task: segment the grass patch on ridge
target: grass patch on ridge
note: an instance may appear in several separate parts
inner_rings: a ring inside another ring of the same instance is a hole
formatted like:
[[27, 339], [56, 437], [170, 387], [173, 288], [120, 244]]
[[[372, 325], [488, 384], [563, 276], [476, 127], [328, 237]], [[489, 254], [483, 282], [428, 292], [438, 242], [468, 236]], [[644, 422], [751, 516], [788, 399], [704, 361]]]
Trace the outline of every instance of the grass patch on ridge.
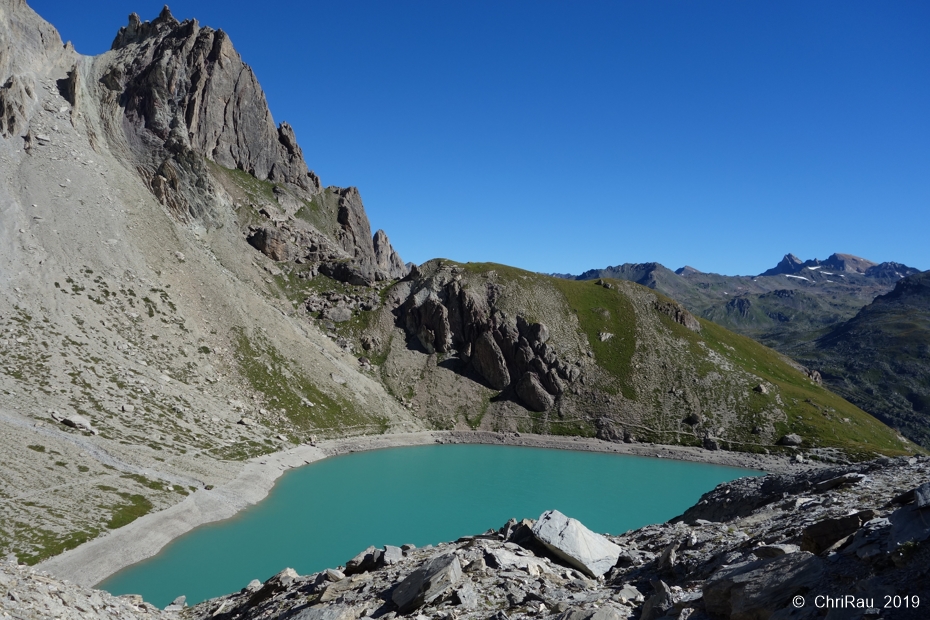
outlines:
[[[626, 399], [636, 400], [636, 395], [632, 375], [632, 359], [636, 349], [636, 321], [634, 309], [629, 299], [618, 290], [615, 281], [613, 290], [590, 281], [580, 281], [550, 278], [552, 285], [561, 292], [568, 304], [576, 314], [581, 327], [600, 367], [617, 379], [621, 393]], [[600, 333], [613, 334], [607, 341], [601, 341]], [[606, 390], [616, 394], [616, 389], [605, 386]]]

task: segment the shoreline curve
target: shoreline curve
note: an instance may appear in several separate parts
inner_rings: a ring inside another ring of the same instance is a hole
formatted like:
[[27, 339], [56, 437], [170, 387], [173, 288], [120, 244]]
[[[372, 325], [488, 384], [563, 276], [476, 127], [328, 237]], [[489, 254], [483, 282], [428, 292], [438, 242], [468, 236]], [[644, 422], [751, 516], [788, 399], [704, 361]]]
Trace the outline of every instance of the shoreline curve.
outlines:
[[509, 432], [469, 431], [419, 431], [414, 432], [341, 438], [300, 445], [286, 450], [253, 458], [247, 461], [234, 479], [211, 490], [200, 489], [169, 508], [142, 516], [129, 524], [36, 565], [34, 569], [47, 571], [59, 578], [82, 586], [93, 587], [125, 568], [155, 555], [170, 542], [200, 525], [227, 519], [251, 505], [257, 504], [269, 494], [277, 479], [286, 471], [337, 455], [387, 448], [442, 444], [486, 444], [603, 452], [713, 464], [778, 473], [796, 472], [824, 466], [814, 463], [796, 464], [784, 456], [722, 451], [710, 451], [695, 447], [658, 444], [618, 443], [583, 437], [539, 435]]

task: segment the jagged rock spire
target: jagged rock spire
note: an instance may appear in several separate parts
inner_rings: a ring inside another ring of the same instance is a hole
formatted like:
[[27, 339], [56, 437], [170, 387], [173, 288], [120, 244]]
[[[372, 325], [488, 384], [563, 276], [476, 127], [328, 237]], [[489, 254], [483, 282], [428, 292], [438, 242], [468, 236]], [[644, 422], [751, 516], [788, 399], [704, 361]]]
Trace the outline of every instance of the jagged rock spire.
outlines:
[[119, 49], [133, 43], [138, 43], [158, 34], [163, 31], [176, 27], [181, 24], [172, 14], [168, 5], [164, 6], [158, 17], [150, 22], [143, 22], [138, 14], [134, 12], [129, 15], [129, 24], [121, 28], [111, 45], [111, 49]]

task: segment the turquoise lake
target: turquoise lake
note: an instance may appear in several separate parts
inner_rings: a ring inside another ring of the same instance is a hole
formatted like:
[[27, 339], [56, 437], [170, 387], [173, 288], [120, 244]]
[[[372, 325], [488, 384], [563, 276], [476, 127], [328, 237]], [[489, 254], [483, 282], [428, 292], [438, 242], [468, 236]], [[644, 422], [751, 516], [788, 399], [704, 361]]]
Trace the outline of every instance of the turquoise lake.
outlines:
[[679, 515], [718, 483], [761, 472], [720, 466], [632, 456], [519, 447], [476, 445], [437, 445], [377, 450], [330, 458], [283, 474], [265, 500], [227, 520], [202, 526], [173, 541], [156, 556], [123, 570], [97, 586], [115, 594], [137, 593], [161, 608], [183, 593], [190, 604], [241, 589], [253, 579], [264, 580], [288, 566], [304, 575], [343, 564], [369, 545], [435, 544], [502, 526], [510, 517], [536, 519], [544, 510], [555, 509], [577, 519], [596, 532], [617, 534]]

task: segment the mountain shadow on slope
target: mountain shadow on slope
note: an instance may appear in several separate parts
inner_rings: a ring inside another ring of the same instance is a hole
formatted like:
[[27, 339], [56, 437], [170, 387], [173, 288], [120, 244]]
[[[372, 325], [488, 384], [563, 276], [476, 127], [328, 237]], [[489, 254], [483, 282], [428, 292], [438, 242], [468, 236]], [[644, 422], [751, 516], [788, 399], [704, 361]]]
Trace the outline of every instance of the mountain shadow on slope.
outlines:
[[891, 292], [879, 296], [850, 319], [809, 344], [799, 348], [797, 356], [802, 362], [819, 368], [825, 380], [833, 389], [862, 408], [871, 412], [924, 446], [930, 445], [930, 270], [900, 280]]

